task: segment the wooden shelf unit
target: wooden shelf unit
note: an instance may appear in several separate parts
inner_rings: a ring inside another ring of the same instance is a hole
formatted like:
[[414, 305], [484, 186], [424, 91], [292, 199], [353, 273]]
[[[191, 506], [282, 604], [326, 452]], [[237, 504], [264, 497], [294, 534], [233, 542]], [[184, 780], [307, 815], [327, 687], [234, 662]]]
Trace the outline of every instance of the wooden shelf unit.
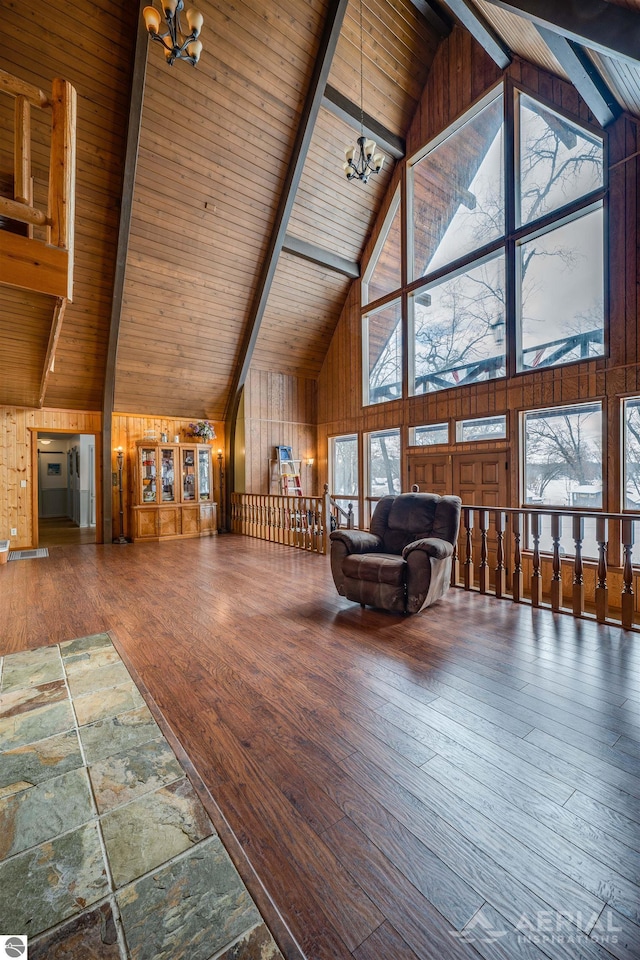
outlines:
[[158, 443], [154, 441], [137, 441], [133, 473], [131, 532], [133, 540], [163, 540], [214, 535], [218, 533], [217, 506], [213, 499], [213, 474], [212, 451], [209, 444], [187, 443]]

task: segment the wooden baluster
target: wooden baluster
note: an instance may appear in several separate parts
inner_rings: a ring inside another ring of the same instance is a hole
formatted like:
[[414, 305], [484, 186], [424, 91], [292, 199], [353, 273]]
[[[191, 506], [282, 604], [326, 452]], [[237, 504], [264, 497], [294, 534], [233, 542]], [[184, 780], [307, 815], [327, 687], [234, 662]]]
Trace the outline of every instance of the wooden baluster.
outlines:
[[595, 592], [596, 612], [596, 617], [599, 622], [605, 622], [608, 616], [608, 597], [607, 574], [607, 540], [608, 536], [607, 525], [607, 519], [603, 517], [597, 517], [596, 522], [596, 538], [598, 545], [598, 553], [597, 584]]
[[457, 586], [459, 579], [459, 563], [458, 540], [453, 545], [453, 551], [450, 582], [451, 586]]
[[472, 535], [473, 531], [473, 511], [468, 508], [464, 508], [463, 515], [463, 520], [466, 532], [466, 555], [464, 563], [464, 589], [469, 590], [473, 588], [474, 584], [473, 553]]
[[581, 616], [584, 610], [584, 583], [582, 553], [582, 545], [584, 537], [584, 518], [579, 516], [574, 516], [572, 521], [573, 531], [573, 537], [575, 544], [574, 574], [573, 583], [573, 612], [574, 616]]
[[521, 523], [522, 515], [517, 512], [512, 515], [512, 527], [514, 539], [514, 568], [512, 578], [512, 597], [514, 602], [518, 603], [522, 601], [524, 587], [521, 548]]
[[[320, 552], [325, 555], [330, 552], [331, 514], [331, 498], [328, 484], [325, 483], [323, 490], [322, 511], [321, 518], [322, 524], [321, 528], [322, 532], [322, 541], [320, 545]], [[338, 512], [337, 517], [337, 525], [340, 526], [340, 515]]]
[[553, 544], [553, 572], [551, 586], [551, 606], [553, 611], [559, 611], [562, 605], [562, 583], [561, 570], [560, 547], [560, 541], [562, 533], [562, 517], [558, 514], [551, 514], [551, 533]]
[[531, 532], [533, 543], [532, 570], [531, 583], [531, 600], [532, 606], [540, 606], [542, 599], [542, 580], [540, 564], [540, 552], [539, 548], [540, 534], [540, 517], [538, 513], [531, 513]]
[[623, 520], [622, 525], [623, 555], [623, 588], [621, 600], [622, 606], [622, 625], [626, 628], [632, 628], [634, 617], [634, 601], [632, 555], [634, 542], [633, 520]]
[[480, 565], [479, 566], [479, 589], [481, 594], [486, 594], [489, 588], [489, 566], [487, 558], [488, 554], [487, 547], [487, 537], [488, 519], [489, 511], [481, 508], [478, 512], [478, 521], [481, 537]]
[[502, 511], [495, 511], [494, 516], [494, 521], [497, 541], [496, 558], [495, 583], [495, 596], [499, 598], [503, 597], [506, 589], [506, 569], [504, 561], [505, 557], [504, 550], [504, 537], [505, 515]]
[[[31, 207], [33, 206], [33, 181], [31, 175], [31, 121], [30, 104], [27, 98], [23, 96], [16, 96], [15, 101], [14, 168], [14, 199], [19, 202]], [[33, 227], [29, 223], [27, 237], [33, 238]]]
[[305, 549], [311, 551], [313, 544], [313, 513], [310, 500], [305, 497], [304, 500], [303, 527], [305, 531]]

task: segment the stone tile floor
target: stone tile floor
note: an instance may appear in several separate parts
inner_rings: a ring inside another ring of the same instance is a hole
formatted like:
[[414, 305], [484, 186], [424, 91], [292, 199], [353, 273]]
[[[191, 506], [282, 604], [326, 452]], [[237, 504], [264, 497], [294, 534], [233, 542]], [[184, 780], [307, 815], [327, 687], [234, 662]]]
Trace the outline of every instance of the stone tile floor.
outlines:
[[281, 954], [214, 829], [210, 819], [107, 634], [101, 634], [2, 658], [0, 662], [0, 936], [28, 935], [30, 960], [181, 960], [281, 960]]

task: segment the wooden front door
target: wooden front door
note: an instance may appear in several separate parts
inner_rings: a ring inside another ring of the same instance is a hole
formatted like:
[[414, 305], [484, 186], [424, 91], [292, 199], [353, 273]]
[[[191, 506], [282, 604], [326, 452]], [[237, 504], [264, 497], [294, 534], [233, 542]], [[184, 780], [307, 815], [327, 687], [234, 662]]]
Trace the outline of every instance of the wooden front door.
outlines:
[[[508, 449], [492, 453], [417, 453], [408, 455], [408, 470], [409, 486], [417, 484], [421, 492], [428, 492], [440, 495], [453, 494], [459, 496], [465, 506], [483, 506], [489, 508], [508, 505], [510, 459]], [[494, 525], [494, 515], [489, 513], [489, 533], [487, 538], [489, 573], [489, 582], [493, 588], [495, 580], [497, 538]], [[478, 572], [481, 556], [481, 535], [478, 515], [474, 512], [473, 523], [473, 557], [475, 573], [474, 580], [478, 582]], [[458, 545], [458, 555], [461, 574], [466, 556], [466, 535], [462, 521]], [[505, 527], [504, 545], [507, 576], [509, 572], [508, 544], [511, 540]]]

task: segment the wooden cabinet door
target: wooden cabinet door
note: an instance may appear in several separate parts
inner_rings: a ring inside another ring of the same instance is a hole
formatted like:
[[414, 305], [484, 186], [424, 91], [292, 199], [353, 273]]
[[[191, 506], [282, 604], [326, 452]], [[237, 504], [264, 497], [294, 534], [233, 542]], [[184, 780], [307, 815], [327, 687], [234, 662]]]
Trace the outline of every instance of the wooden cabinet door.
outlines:
[[158, 535], [161, 537], [174, 537], [180, 534], [180, 507], [170, 507], [158, 510]]
[[200, 509], [199, 505], [189, 506], [182, 505], [182, 529], [181, 531], [183, 536], [190, 536], [194, 537], [199, 535], [200, 529], [199, 525]]
[[144, 539], [157, 537], [157, 527], [156, 523], [157, 517], [157, 510], [154, 508], [138, 509], [133, 511], [134, 521], [134, 539]]
[[216, 504], [204, 504], [200, 503], [200, 535], [211, 535], [217, 532], [217, 517]]

